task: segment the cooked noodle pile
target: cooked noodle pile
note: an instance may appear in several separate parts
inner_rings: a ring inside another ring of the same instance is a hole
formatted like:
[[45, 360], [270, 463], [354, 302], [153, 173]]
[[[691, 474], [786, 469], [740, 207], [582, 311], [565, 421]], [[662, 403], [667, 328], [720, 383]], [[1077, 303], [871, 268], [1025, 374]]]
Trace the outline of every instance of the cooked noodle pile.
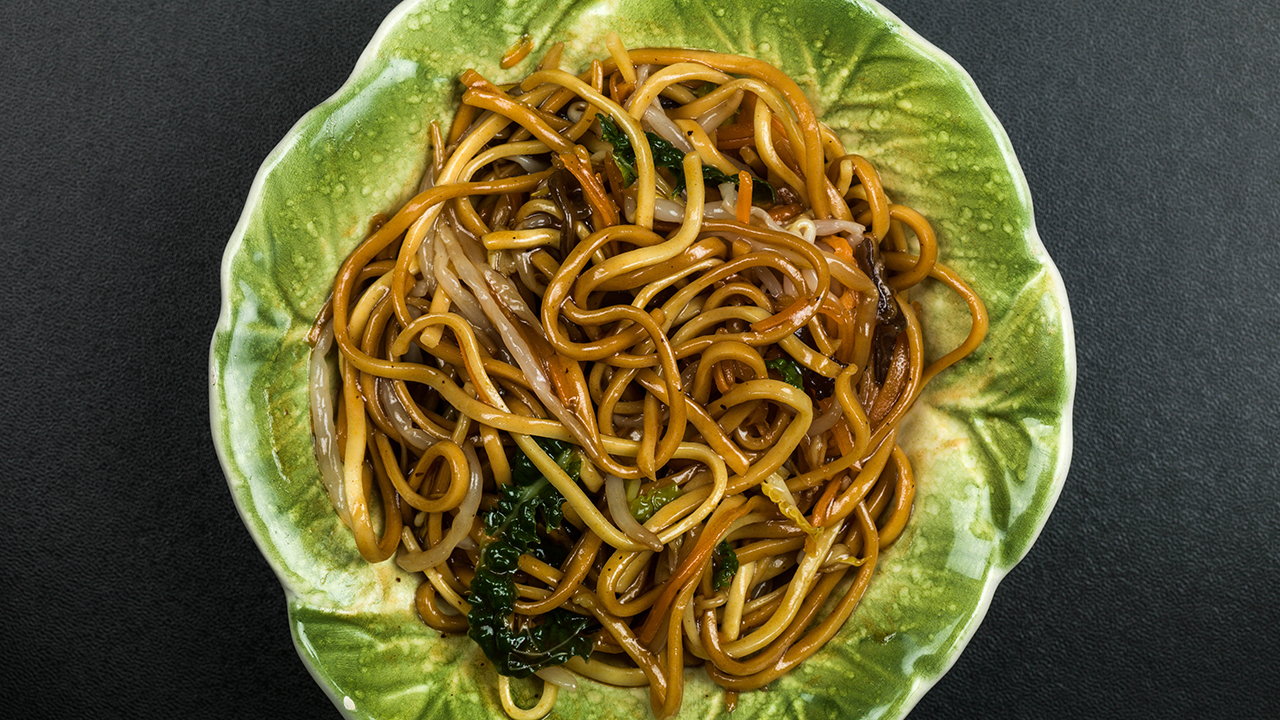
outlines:
[[[364, 558], [422, 574], [415, 607], [423, 622], [441, 632], [471, 635], [498, 670], [501, 703], [513, 718], [539, 717], [582, 677], [624, 687], [646, 687], [656, 716], [671, 716], [681, 705], [685, 673], [699, 666], [736, 701], [737, 693], [763, 687], [815, 653], [842, 627], [871, 582], [880, 552], [900, 536], [911, 515], [916, 480], [897, 439], [901, 422], [928, 379], [974, 350], [987, 330], [983, 303], [939, 258], [936, 236], [924, 216], [890, 199], [874, 166], [822, 124], [797, 84], [768, 63], [745, 57], [682, 49], [626, 49], [611, 35], [608, 54], [578, 76], [559, 69], [561, 46], [554, 46], [533, 73], [517, 84], [494, 84], [474, 71], [463, 72], [461, 105], [447, 133], [433, 125], [431, 157], [421, 192], [375, 228], [343, 263], [312, 334], [312, 418], [324, 484]], [[961, 346], [930, 362], [923, 356], [922, 325], [908, 292], [930, 278], [957, 293], [972, 314], [972, 328]], [[546, 682], [535, 708], [517, 707], [507, 678], [537, 674]], [[533, 45], [524, 37], [503, 61], [517, 63]]]

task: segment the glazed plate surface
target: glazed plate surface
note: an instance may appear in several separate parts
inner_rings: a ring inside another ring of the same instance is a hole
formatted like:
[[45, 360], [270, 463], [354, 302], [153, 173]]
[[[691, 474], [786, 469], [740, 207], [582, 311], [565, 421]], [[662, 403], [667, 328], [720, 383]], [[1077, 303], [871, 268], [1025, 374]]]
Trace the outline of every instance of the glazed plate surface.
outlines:
[[[250, 532], [285, 586], [293, 638], [306, 665], [344, 713], [353, 719], [480, 718], [500, 716], [493, 671], [468, 638], [444, 638], [421, 623], [411, 609], [415, 579], [387, 563], [372, 567], [360, 557], [324, 493], [313, 454], [308, 413], [306, 332], [327, 295], [336, 267], [361, 238], [373, 214], [391, 212], [412, 195], [424, 170], [429, 122], [448, 122], [458, 97], [456, 76], [469, 66], [500, 82], [526, 75], [535, 59], [501, 71], [496, 61], [515, 38], [527, 31], [543, 49], [558, 39], [567, 42], [566, 68], [605, 54], [602, 36], [614, 29], [629, 46], [674, 45], [741, 53], [774, 62], [798, 81], [848, 147], [876, 163], [892, 196], [929, 216], [939, 234], [943, 261], [957, 269], [987, 301], [992, 331], [979, 351], [932, 382], [906, 421], [902, 440], [920, 479], [915, 514], [902, 539], [885, 554], [867, 595], [836, 639], [810, 660], [763, 691], [742, 695], [736, 718], [900, 718], [951, 665], [981, 621], [997, 583], [1026, 553], [1053, 507], [1069, 463], [1075, 362], [1070, 316], [1063, 286], [1036, 233], [1026, 182], [1002, 128], [963, 69], [878, 5], [862, 1], [757, 2], [409, 0], [388, 16], [342, 89], [298, 121], [261, 168], [223, 261], [223, 307], [210, 352], [212, 430], [234, 499]], [[608, 720], [651, 717], [644, 693], [583, 682], [577, 691], [560, 694], [554, 717]], [[969, 329], [962, 304], [941, 291], [918, 292], [931, 357], [953, 346]], [[681, 719], [723, 715], [723, 694], [699, 671], [691, 671]]]

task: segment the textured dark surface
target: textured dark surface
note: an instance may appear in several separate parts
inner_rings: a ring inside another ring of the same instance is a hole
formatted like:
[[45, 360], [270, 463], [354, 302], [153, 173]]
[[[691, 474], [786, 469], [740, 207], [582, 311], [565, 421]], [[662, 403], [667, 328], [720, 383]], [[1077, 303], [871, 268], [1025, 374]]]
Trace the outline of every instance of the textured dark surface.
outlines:
[[[392, 2], [134, 3], [9, 0], [0, 4], [0, 309], [0, 675], [5, 709], [16, 717], [337, 717], [292, 651], [280, 589], [239, 522], [212, 450], [207, 425], [206, 352], [218, 308], [218, 263], [258, 164], [299, 116], [339, 86]], [[1030, 556], [1007, 578], [970, 647], [912, 718], [1280, 717], [1280, 476], [1272, 453], [1279, 435], [1280, 242], [1280, 6], [1273, 2], [1057, 2], [898, 0], [890, 8], [969, 69], [1011, 136], [1032, 187], [1041, 234], [1067, 280], [1076, 322], [1080, 372], [1074, 467], [1057, 509]]]

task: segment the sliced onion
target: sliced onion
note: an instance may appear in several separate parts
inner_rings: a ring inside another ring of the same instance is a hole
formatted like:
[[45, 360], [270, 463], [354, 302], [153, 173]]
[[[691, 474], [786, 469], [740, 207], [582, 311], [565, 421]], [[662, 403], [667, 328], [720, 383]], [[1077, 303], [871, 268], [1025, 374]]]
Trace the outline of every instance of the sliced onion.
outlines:
[[323, 484], [331, 501], [344, 523], [349, 523], [345, 497], [342, 464], [338, 452], [338, 441], [334, 417], [337, 392], [335, 385], [335, 372], [329, 361], [329, 356], [334, 340], [331, 324], [326, 323], [322, 330], [309, 358], [309, 385], [310, 409], [315, 449]]
[[704, 206], [704, 213], [711, 212], [726, 212], [736, 217], [737, 187], [734, 183], [727, 182], [719, 184], [718, 189], [721, 195], [721, 201], [718, 203], [712, 202]]
[[490, 251], [489, 258], [489, 264], [496, 272], [500, 273], [511, 274], [516, 272], [516, 269], [514, 257], [515, 251], [508, 249]]
[[538, 670], [534, 673], [545, 681], [564, 689], [573, 690], [577, 689], [576, 675], [560, 666], [548, 666]]
[[822, 237], [842, 232], [849, 233], [854, 240], [859, 240], [863, 237], [864, 227], [860, 224], [853, 221], [827, 218], [812, 220], [818, 237]]
[[[480, 268], [467, 256], [457, 233], [447, 224], [440, 224], [440, 238], [459, 276], [473, 291], [477, 300], [513, 359], [525, 374], [531, 388], [547, 410], [558, 419], [574, 437], [578, 444], [585, 448], [597, 447], [596, 443], [581, 420], [566, 408], [553, 389], [545, 367], [517, 326], [506, 314], [486, 282]], [[541, 332], [541, 323], [527, 327], [530, 332]]]
[[569, 104], [565, 110], [566, 117], [573, 123], [577, 123], [585, 113], [587, 108], [586, 101], [579, 100]]
[[780, 224], [767, 212], [763, 209], [757, 206], [752, 206], [751, 213], [751, 218], [758, 220], [766, 227], [784, 232], [790, 232]]
[[620, 530], [631, 539], [644, 545], [657, 553], [662, 550], [663, 544], [656, 534], [641, 525], [631, 512], [627, 500], [623, 480], [617, 476], [605, 474], [604, 479], [608, 509], [613, 520]]
[[719, 103], [714, 107], [696, 118], [695, 121], [709, 134], [721, 125], [739, 109], [742, 92], [738, 91], [734, 94], [738, 99], [738, 103], [732, 99]]
[[783, 295], [783, 288], [774, 271], [764, 267], [756, 267], [749, 270], [752, 276], [762, 287], [769, 297], [778, 298]]
[[833, 399], [827, 409], [814, 417], [807, 432], [807, 435], [814, 436], [824, 433], [831, 429], [838, 421], [842, 415], [842, 406]]
[[525, 301], [515, 284], [506, 276], [485, 266], [480, 266], [485, 278], [498, 300], [502, 303], [518, 318], [530, 325], [536, 327], [541, 327], [541, 321], [532, 311]]
[[660, 102], [655, 99], [643, 114], [643, 122], [657, 134], [669, 142], [682, 152], [687, 153], [692, 151], [693, 147], [680, 129], [661, 107]]
[[806, 213], [793, 220], [786, 227], [788, 231], [799, 236], [807, 242], [811, 244], [816, 242], [817, 236], [817, 230], [813, 220]]
[[402, 552], [397, 555], [396, 563], [403, 569], [410, 572], [419, 572], [438, 566], [447, 559], [467, 535], [474, 524], [482, 493], [482, 479], [478, 457], [470, 444], [463, 443], [462, 449], [467, 459], [468, 469], [468, 485], [467, 492], [459, 506], [448, 531], [438, 544], [421, 552]]
[[436, 438], [414, 425], [413, 420], [394, 391], [392, 383], [381, 378], [377, 378], [375, 382], [377, 390], [377, 396], [385, 414], [395, 429], [408, 444], [419, 450], [424, 450], [435, 442]]
[[818, 285], [817, 272], [810, 268], [803, 268], [800, 273], [808, 286], [815, 292]]
[[520, 154], [522, 155], [514, 155], [506, 157], [505, 159], [515, 163], [528, 173], [532, 173], [541, 172], [551, 166], [545, 162], [540, 160], [533, 156]]
[[682, 222], [685, 214], [685, 204], [666, 198], [655, 198], [655, 218], [660, 210], [663, 219], [673, 222]]
[[529, 250], [515, 254], [516, 268], [523, 285], [538, 296], [544, 295], [547, 289], [547, 285], [541, 281], [532, 260], [533, 255], [537, 250]]
[[[762, 208], [753, 205], [750, 214], [750, 220], [758, 221], [756, 224], [800, 237], [796, 232], [789, 230], [778, 223]], [[712, 203], [705, 206], [704, 215], [705, 219], [728, 220], [736, 220], [737, 216], [734, 207], [725, 208], [723, 203]], [[731, 195], [736, 201], [736, 190]], [[725, 196], [727, 202], [729, 196]]]
[[475, 296], [460, 284], [456, 273], [449, 271], [450, 262], [442, 242], [437, 242], [436, 247], [435, 273], [438, 283], [457, 310], [468, 322], [476, 332], [477, 337], [491, 354], [496, 350], [497, 345], [493, 329]]
[[[654, 220], [677, 223], [684, 221], [685, 205], [667, 198], [656, 197], [654, 207]], [[637, 203], [634, 197], [629, 195], [624, 197], [624, 212], [629, 222], [634, 222]]]
[[[416, 297], [426, 297], [435, 294], [437, 281], [434, 267], [437, 255], [434, 230], [430, 230], [418, 249], [418, 258], [421, 276], [420, 284], [424, 285], [423, 291]], [[418, 287], [415, 286], [415, 293]]]

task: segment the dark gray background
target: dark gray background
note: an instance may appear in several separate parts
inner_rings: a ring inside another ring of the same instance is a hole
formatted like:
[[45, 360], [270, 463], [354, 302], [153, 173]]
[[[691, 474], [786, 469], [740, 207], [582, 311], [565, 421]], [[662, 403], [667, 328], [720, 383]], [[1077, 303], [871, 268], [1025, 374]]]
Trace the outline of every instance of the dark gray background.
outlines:
[[[280, 589], [239, 523], [213, 453], [207, 428], [206, 351], [218, 309], [218, 262], [259, 163], [298, 117], [338, 87], [392, 2], [46, 2], [5, 0], [0, 12], [0, 504], [0, 703], [16, 717], [337, 717], [292, 651]], [[967, 67], [1005, 125], [1029, 178], [1045, 243], [1066, 277], [1076, 322], [1080, 369], [1074, 466], [1057, 510], [1027, 560], [1005, 581], [969, 650], [919, 706], [913, 718], [1278, 717], [1277, 629], [1280, 625], [1280, 485], [1276, 468], [1280, 223], [1280, 3], [1270, 2], [1059, 2], [895, 0], [890, 8]]]

